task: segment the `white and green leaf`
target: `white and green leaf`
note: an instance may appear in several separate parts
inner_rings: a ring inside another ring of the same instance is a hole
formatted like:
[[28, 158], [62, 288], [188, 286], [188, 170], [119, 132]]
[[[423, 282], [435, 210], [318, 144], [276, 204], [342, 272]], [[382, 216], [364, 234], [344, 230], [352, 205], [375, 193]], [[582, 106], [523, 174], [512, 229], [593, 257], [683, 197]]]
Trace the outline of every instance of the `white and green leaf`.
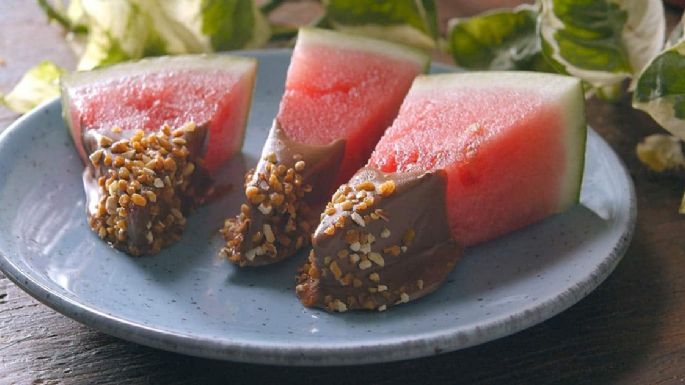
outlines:
[[202, 0], [200, 13], [202, 22], [201, 33], [208, 37], [214, 50], [229, 50], [245, 48], [255, 48], [263, 46], [269, 39], [271, 35], [270, 29], [265, 17], [253, 0]]
[[24, 113], [29, 111], [45, 101], [52, 99], [60, 94], [59, 87], [59, 78], [65, 71], [51, 61], [44, 61], [39, 64], [28, 71], [21, 79], [11, 92], [0, 99], [4, 105], [13, 110], [20, 113]]
[[685, 157], [682, 150], [682, 143], [680, 139], [671, 135], [655, 134], [647, 137], [636, 146], [636, 153], [640, 161], [644, 164], [651, 170], [659, 173], [667, 171], [679, 171], [685, 169]]
[[538, 12], [533, 6], [524, 5], [513, 9], [498, 9], [468, 18], [458, 18], [450, 20], [448, 26], [448, 41], [449, 49], [456, 63], [465, 68], [483, 70], [531, 70], [548, 72], [552, 70], [543, 57], [539, 37], [537, 33], [537, 24]]
[[681, 41], [657, 55], [644, 69], [637, 80], [633, 96], [633, 106], [646, 112], [664, 128], [681, 139], [685, 140], [685, 76], [683, 76], [685, 68], [685, 39], [681, 39]]
[[542, 41], [543, 53], [559, 72], [566, 73], [580, 78], [594, 87], [602, 87], [618, 83], [639, 73], [652, 57], [658, 53], [663, 45], [665, 30], [665, 16], [661, 0], [541, 0], [540, 34]]
[[95, 0], [80, 0], [80, 10], [89, 28], [89, 33], [85, 51], [77, 69], [88, 69], [121, 61], [165, 54], [174, 54], [197, 53], [255, 47], [263, 45], [271, 37], [268, 24], [253, 0], [125, 0], [117, 1]]
[[89, 29], [86, 45], [77, 67], [80, 70], [88, 70], [99, 66], [112, 64], [118, 62], [142, 57], [151, 28], [140, 9], [133, 1], [81, 0], [81, 7]]
[[431, 0], [322, 0], [325, 10], [325, 23], [335, 29], [351, 33], [355, 33], [383, 39], [391, 40], [424, 49], [432, 49], [436, 47], [436, 40], [438, 35], [435, 3]]

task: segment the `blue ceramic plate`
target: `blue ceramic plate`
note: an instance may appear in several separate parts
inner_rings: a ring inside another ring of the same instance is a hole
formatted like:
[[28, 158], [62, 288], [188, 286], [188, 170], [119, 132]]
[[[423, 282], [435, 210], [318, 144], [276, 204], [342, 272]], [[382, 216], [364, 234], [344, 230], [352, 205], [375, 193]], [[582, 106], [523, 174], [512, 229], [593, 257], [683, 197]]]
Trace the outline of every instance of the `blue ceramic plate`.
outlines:
[[[242, 194], [238, 188], [223, 200], [200, 209], [191, 219], [182, 241], [154, 257], [132, 258], [107, 246], [86, 226], [81, 175], [82, 166], [61, 119], [59, 101], [51, 101], [18, 120], [0, 136], [0, 267], [11, 280], [37, 299], [69, 317], [111, 335], [153, 347], [198, 356], [239, 361], [291, 365], [336, 365], [382, 362], [430, 355], [475, 345], [520, 331], [547, 319], [576, 303], [602, 282], [618, 263], [630, 240], [636, 217], [636, 205], [632, 183], [618, 157], [594, 131], [589, 131], [585, 177], [582, 192], [582, 204], [572, 210], [468, 252], [441, 289], [426, 298], [383, 312], [332, 314], [302, 307], [294, 295], [294, 275], [304, 255], [271, 267], [240, 270], [217, 255], [223, 241], [217, 232], [225, 217], [237, 212]], [[233, 180], [240, 183], [245, 168], [254, 164], [278, 106], [290, 54], [287, 50], [247, 53], [260, 59], [258, 80], [243, 156], [232, 163]], [[432, 71], [443, 72], [449, 68], [434, 66]]]

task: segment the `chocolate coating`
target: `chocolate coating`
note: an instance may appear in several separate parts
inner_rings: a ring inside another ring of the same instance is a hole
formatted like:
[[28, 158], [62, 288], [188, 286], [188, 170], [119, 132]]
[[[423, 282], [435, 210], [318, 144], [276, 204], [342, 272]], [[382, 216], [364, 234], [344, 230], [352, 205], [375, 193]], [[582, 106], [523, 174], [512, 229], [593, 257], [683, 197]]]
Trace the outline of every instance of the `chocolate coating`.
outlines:
[[296, 142], [290, 139], [280, 127], [277, 121], [274, 121], [256, 168], [247, 174], [245, 184], [246, 203], [242, 205], [240, 214], [234, 218], [227, 219], [222, 230], [226, 243], [221, 252], [228, 256], [229, 260], [241, 266], [260, 266], [277, 262], [293, 255], [300, 249], [309, 245], [311, 233], [320, 220], [319, 214], [326, 201], [336, 174], [333, 170], [337, 170], [345, 149], [345, 143], [342, 139], [321, 147]]
[[384, 310], [388, 307], [421, 297], [435, 290], [446, 278], [462, 254], [462, 249], [453, 238], [445, 211], [446, 175], [442, 170], [424, 173], [383, 173], [371, 168], [363, 168], [356, 173], [348, 184], [341, 186], [335, 194], [313, 236], [313, 249], [299, 276], [296, 291], [304, 305], [323, 308], [330, 311], [344, 311], [353, 309]]
[[197, 159], [207, 132], [205, 128], [190, 124], [173, 131], [168, 127], [161, 128], [159, 132], [145, 133], [140, 130], [126, 130], [108, 129], [86, 131], [83, 142], [90, 157], [90, 161], [83, 173], [83, 181], [87, 199], [86, 207], [89, 225], [102, 238], [117, 248], [133, 255], [153, 254], [180, 239], [186, 223], [185, 217], [205, 196], [211, 185], [211, 181]]

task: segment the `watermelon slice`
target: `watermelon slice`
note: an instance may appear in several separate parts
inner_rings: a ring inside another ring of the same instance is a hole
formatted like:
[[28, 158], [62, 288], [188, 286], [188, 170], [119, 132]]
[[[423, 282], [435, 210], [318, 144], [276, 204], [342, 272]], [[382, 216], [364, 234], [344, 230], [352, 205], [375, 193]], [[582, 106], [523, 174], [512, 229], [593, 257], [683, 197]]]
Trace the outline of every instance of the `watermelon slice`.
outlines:
[[287, 76], [285, 90], [275, 122], [255, 171], [247, 176], [245, 189], [247, 201], [238, 217], [227, 220], [222, 231], [227, 243], [222, 252], [237, 264], [255, 266], [273, 263], [292, 255], [308, 244], [311, 232], [319, 221], [319, 213], [329, 195], [340, 182], [348, 179], [367, 159], [384, 130], [391, 124], [414, 78], [426, 69], [429, 62], [429, 57], [417, 50], [393, 43], [331, 31], [305, 28], [300, 30]]
[[517, 72], [474, 72], [466, 73], [419, 77], [405, 100], [397, 119], [378, 144], [369, 161], [369, 165], [385, 172], [425, 171], [445, 168], [448, 174], [447, 211], [454, 237], [465, 247], [481, 243], [565, 210], [578, 202], [582, 177], [586, 132], [583, 91], [579, 80], [571, 77], [549, 74]]
[[400, 106], [415, 77], [427, 69], [430, 59], [423, 53], [412, 48], [372, 39], [325, 30], [304, 28], [300, 30], [289, 69], [277, 119], [285, 134], [296, 142], [312, 145], [325, 145], [339, 139], [346, 140], [346, 148], [338, 173], [336, 186], [350, 178], [367, 160], [377, 142], [396, 116]]
[[227, 56], [177, 56], [148, 59], [139, 62], [122, 64], [88, 72], [78, 72], [66, 76], [61, 80], [63, 113], [78, 152], [86, 164], [83, 178], [87, 201], [87, 216], [89, 225], [103, 240], [132, 255], [153, 254], [180, 239], [186, 224], [186, 216], [195, 205], [204, 201], [211, 189], [213, 175], [241, 146], [255, 78], [256, 60]]
[[395, 121], [377, 145], [366, 167], [362, 169], [333, 195], [313, 236], [313, 249], [298, 276], [297, 294], [305, 306], [320, 307], [330, 311], [344, 311], [353, 309], [382, 310], [421, 297], [438, 288], [455, 265], [460, 255], [460, 247], [481, 243], [564, 210], [578, 201], [582, 176], [586, 130], [583, 91], [579, 80], [567, 76], [517, 72], [471, 73], [425, 76], [416, 79]]
[[79, 153], [86, 164], [89, 149], [85, 148], [83, 135], [90, 130], [109, 130], [114, 127], [131, 130], [157, 131], [165, 124], [178, 128], [188, 122], [194, 122], [199, 129], [207, 131], [207, 146], [199, 157], [207, 170], [212, 173], [241, 148], [256, 72], [256, 63], [255, 59], [224, 55], [186, 55], [145, 59], [140, 61], [115, 65], [92, 71], [71, 73], [61, 78], [63, 114]]

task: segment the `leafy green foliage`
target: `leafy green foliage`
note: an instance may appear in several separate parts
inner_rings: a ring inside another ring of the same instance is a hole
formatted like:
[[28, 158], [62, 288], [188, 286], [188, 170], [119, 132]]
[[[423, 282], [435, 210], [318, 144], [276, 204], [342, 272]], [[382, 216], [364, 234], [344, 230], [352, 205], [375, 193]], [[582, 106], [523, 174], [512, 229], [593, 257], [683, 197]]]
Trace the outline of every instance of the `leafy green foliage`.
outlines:
[[529, 70], [549, 72], [554, 70], [544, 61], [537, 31], [537, 18], [538, 14], [534, 7], [522, 6], [514, 9], [502, 9], [463, 19], [454, 19], [450, 21], [448, 36], [449, 47], [456, 64], [469, 69], [490, 70]]
[[72, 0], [67, 13], [60, 13], [57, 9], [50, 7], [46, 0], [38, 0], [45, 4], [46, 12], [67, 28], [72, 30], [75, 25], [84, 26], [81, 30], [88, 30], [84, 51], [78, 66], [82, 70], [110, 64], [125, 60], [137, 59], [147, 56], [170, 54], [197, 53], [254, 47], [264, 45], [269, 37], [269, 29], [264, 17], [253, 0], [122, 0], [114, 1], [92, 0]]
[[555, 66], [558, 71], [579, 77], [594, 87], [603, 87], [618, 83], [638, 73], [644, 66], [661, 48], [664, 36], [665, 18], [661, 0], [541, 0], [540, 31], [544, 56]]
[[[202, 23], [202, 33], [210, 38], [213, 50], [230, 50], [263, 45], [268, 39], [268, 34], [265, 22], [253, 0], [203, 0], [201, 9]], [[255, 40], [255, 44], [250, 44]]]
[[204, 0], [202, 6], [202, 32], [210, 37], [213, 47], [219, 50], [226, 50], [237, 49], [245, 45], [251, 39], [251, 27], [254, 23], [254, 15], [252, 9], [254, 5], [251, 0]]
[[680, 171], [685, 169], [685, 156], [683, 155], [681, 141], [677, 138], [669, 135], [655, 134], [647, 137], [637, 145], [636, 151], [638, 158], [654, 172], [675, 171]]
[[50, 61], [43, 61], [28, 71], [10, 93], [0, 99], [3, 104], [16, 111], [22, 113], [27, 112], [35, 107], [43, 101], [59, 96], [59, 90], [58, 88], [59, 78], [65, 71]]
[[[665, 20], [661, 0], [538, 0], [536, 5], [491, 11], [471, 18], [451, 20], [446, 44], [439, 37], [434, 0], [321, 0], [325, 14], [316, 22], [318, 26], [392, 40], [426, 49], [448, 47], [457, 64], [470, 69], [555, 71], [580, 77], [598, 96], [615, 97], [619, 95], [621, 81], [635, 75], [662, 47]], [[255, 0], [71, 0], [66, 11], [50, 4], [62, 4], [48, 0], [37, 0], [48, 16], [76, 34], [82, 46], [75, 48], [81, 57], [78, 68], [82, 70], [147, 56], [205, 52], [260, 47], [269, 40], [272, 31], [263, 13], [283, 6], [284, 0], [271, 0], [258, 7]], [[680, 106], [680, 96], [672, 95], [673, 116], [680, 117], [685, 114], [685, 107]], [[656, 70], [646, 71], [639, 97], [643, 97]], [[290, 39], [295, 30], [291, 28], [277, 28], [275, 38]], [[682, 25], [674, 34], [676, 40], [682, 35]]]
[[420, 1], [412, 0], [323, 0], [326, 22], [335, 29], [374, 36], [380, 38], [397, 41], [422, 48], [430, 49], [435, 47], [435, 40], [438, 34], [437, 27], [436, 9], [433, 0], [424, 0]]
[[621, 32], [627, 22], [627, 12], [619, 8], [617, 4], [599, 1], [553, 1], [553, 13], [564, 26], [554, 31], [554, 41], [549, 43], [559, 46], [559, 54], [564, 61], [573, 66], [587, 69], [614, 72], [631, 72], [631, 67], [625, 46], [622, 40]]
[[681, 139], [685, 141], [685, 76], [685, 40], [681, 39], [677, 44], [663, 51], [650, 62], [638, 78], [633, 96], [633, 106], [648, 113], [664, 128]]

